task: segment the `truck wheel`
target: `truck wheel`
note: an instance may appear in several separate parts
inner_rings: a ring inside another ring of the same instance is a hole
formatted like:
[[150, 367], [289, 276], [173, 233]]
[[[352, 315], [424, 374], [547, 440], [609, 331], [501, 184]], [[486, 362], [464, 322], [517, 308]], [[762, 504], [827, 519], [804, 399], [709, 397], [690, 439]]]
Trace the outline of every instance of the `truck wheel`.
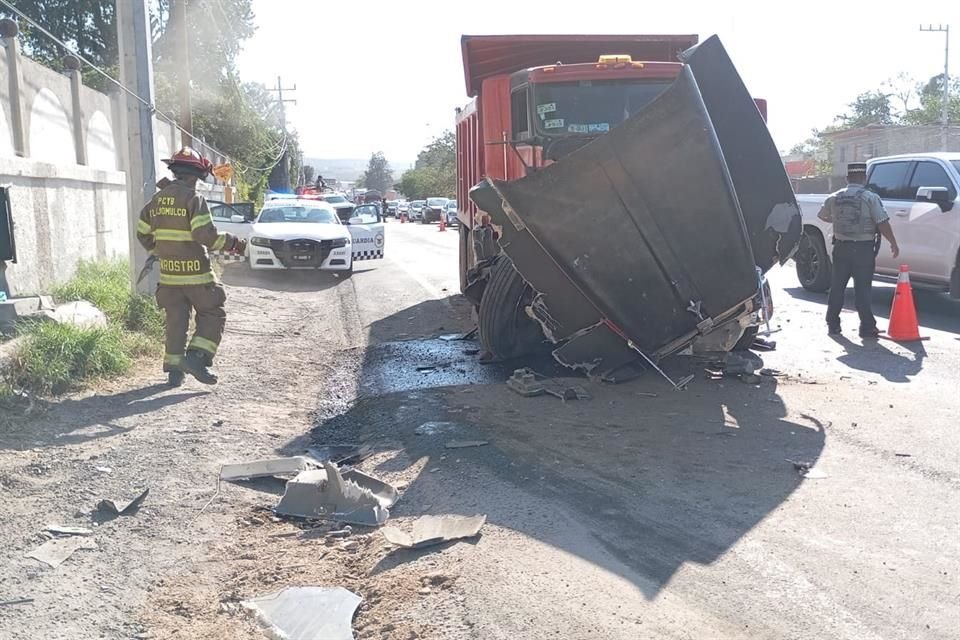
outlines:
[[951, 275], [949, 294], [952, 299], [960, 299], [960, 254], [958, 254], [956, 262]]
[[543, 336], [539, 326], [526, 315], [525, 308], [532, 300], [534, 292], [514, 268], [511, 260], [502, 254], [493, 266], [479, 306], [479, 331], [482, 348], [500, 360], [506, 360], [539, 351], [543, 343]]
[[822, 236], [817, 232], [805, 231], [801, 239], [799, 247], [794, 257], [797, 276], [803, 288], [813, 292], [820, 293], [828, 291], [831, 278], [831, 268], [830, 259]]

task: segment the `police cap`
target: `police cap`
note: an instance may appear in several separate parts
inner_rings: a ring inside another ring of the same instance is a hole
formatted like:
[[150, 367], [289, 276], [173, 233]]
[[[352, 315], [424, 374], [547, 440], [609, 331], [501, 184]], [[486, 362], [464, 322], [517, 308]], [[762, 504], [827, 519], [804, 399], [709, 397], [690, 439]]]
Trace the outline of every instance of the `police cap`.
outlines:
[[863, 162], [852, 162], [847, 165], [847, 175], [860, 174], [866, 174], [867, 170], [867, 163]]

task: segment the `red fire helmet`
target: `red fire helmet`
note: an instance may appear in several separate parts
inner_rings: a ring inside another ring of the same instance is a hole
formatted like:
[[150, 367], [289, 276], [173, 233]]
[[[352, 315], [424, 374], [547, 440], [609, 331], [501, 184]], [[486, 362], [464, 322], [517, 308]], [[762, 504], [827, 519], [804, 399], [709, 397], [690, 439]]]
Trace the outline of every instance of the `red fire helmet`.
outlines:
[[162, 160], [171, 168], [176, 165], [192, 168], [201, 171], [204, 175], [211, 172], [213, 167], [211, 162], [200, 155], [197, 151], [190, 147], [184, 147], [170, 158]]

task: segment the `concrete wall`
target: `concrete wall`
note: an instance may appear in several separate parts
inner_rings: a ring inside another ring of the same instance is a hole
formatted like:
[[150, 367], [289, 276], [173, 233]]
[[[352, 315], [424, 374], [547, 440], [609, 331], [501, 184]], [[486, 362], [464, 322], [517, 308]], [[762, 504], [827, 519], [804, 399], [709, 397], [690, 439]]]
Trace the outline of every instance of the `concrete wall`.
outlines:
[[[0, 288], [13, 295], [45, 292], [73, 275], [78, 259], [97, 259], [128, 255], [129, 244], [126, 172], [126, 138], [120, 130], [120, 93], [105, 95], [80, 84], [79, 65], [66, 60], [68, 72], [58, 73], [18, 54], [18, 37], [8, 35], [16, 29], [3, 20], [0, 53], [0, 185], [9, 188], [18, 263], [0, 267]], [[160, 159], [169, 158], [184, 142], [179, 131], [165, 119], [154, 117], [154, 131], [157, 179], [171, 176]], [[228, 161], [200, 141], [186, 141], [215, 164]], [[204, 184], [201, 191], [210, 199], [223, 199], [223, 184]], [[22, 113], [19, 128], [14, 114]]]
[[[907, 153], [919, 153], [943, 150], [941, 143], [941, 128], [937, 126], [870, 126], [837, 133], [830, 136], [833, 142], [832, 158], [832, 177], [842, 177], [846, 175], [846, 165], [850, 162], [861, 162], [877, 157]], [[951, 126], [949, 130], [948, 151], [960, 151], [960, 127]]]

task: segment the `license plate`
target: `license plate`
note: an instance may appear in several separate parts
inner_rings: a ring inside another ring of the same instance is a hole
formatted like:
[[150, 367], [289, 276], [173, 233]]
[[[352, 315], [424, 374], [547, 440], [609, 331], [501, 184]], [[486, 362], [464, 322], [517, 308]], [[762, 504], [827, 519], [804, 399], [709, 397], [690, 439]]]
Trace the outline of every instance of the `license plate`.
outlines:
[[312, 256], [308, 255], [295, 255], [297, 256], [293, 256], [295, 260], [302, 261], [308, 261], [312, 259]]

